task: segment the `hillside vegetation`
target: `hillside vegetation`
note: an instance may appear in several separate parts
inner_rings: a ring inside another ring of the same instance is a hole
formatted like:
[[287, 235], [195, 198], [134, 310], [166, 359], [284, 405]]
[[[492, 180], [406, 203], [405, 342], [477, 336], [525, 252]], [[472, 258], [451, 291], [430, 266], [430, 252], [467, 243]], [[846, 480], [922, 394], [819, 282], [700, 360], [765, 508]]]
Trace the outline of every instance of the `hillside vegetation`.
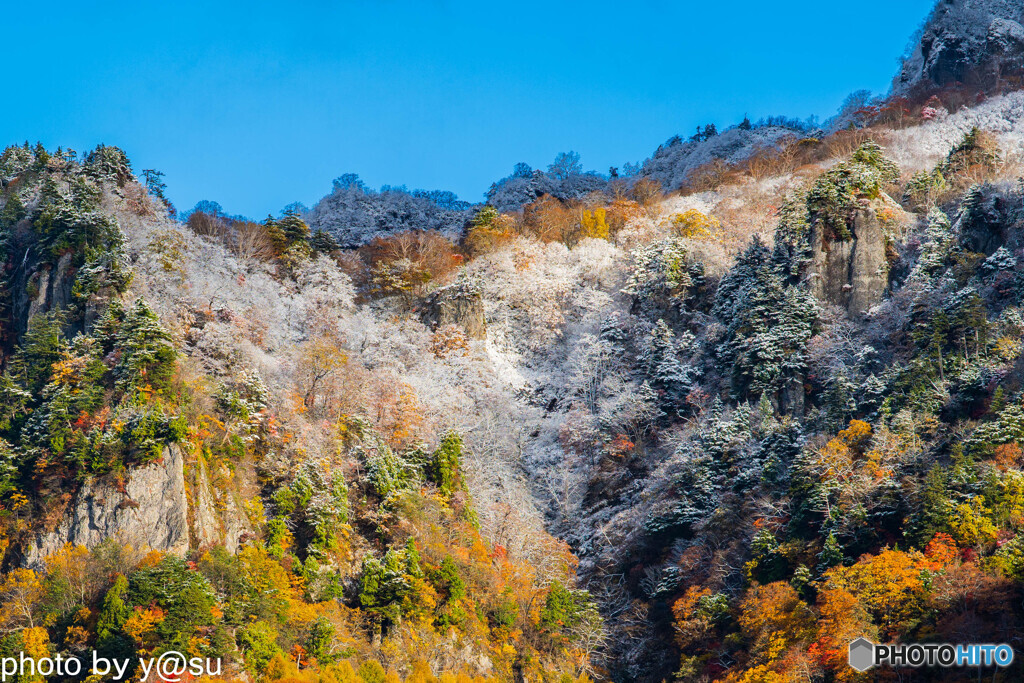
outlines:
[[[481, 681], [858, 681], [845, 656], [850, 640], [1019, 643], [1024, 610], [1024, 92], [982, 95], [964, 107], [963, 88], [944, 84], [875, 102], [854, 99], [827, 127], [778, 119], [670, 140], [642, 165], [596, 175], [564, 153], [545, 172], [520, 165], [475, 206], [446, 193], [369, 188], [347, 174], [319, 204], [255, 222], [205, 203], [178, 217], [155, 170], [137, 174], [121, 149], [104, 145], [86, 154], [15, 144], [0, 155], [3, 306], [0, 310], [0, 655], [144, 657], [172, 650], [223, 660], [227, 680], [374, 683]], [[918, 670], [912, 680], [974, 680], [977, 671]], [[1024, 663], [985, 677], [1020, 681]]]

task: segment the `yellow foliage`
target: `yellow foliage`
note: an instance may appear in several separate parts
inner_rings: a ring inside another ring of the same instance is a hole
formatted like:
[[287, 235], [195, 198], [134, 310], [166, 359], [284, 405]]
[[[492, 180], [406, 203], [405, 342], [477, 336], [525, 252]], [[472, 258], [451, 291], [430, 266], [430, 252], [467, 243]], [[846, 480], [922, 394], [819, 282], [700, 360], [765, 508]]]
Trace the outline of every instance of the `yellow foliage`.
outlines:
[[515, 219], [509, 215], [501, 214], [490, 224], [473, 227], [466, 236], [465, 243], [471, 254], [478, 255], [491, 252], [511, 241], [515, 236]]
[[34, 614], [37, 606], [44, 595], [44, 588], [38, 575], [30, 569], [19, 568], [13, 570], [6, 575], [0, 583], [0, 630], [13, 630], [21, 626], [35, 627]]
[[65, 351], [61, 360], [52, 364], [52, 381], [61, 385], [74, 385], [79, 383], [81, 376], [89, 362], [90, 358], [88, 355], [76, 356], [69, 352]]
[[1011, 362], [1021, 355], [1023, 345], [1021, 341], [1010, 337], [1001, 337], [994, 343], [994, 353], [999, 359], [1005, 362]]
[[32, 627], [24, 629], [21, 634], [23, 652], [28, 656], [34, 659], [46, 658], [49, 654], [49, 638], [46, 629], [41, 627]]
[[871, 425], [866, 422], [854, 419], [850, 421], [848, 428], [839, 432], [838, 438], [850, 448], [858, 452], [862, 451], [867, 441], [872, 437], [872, 430]]
[[591, 211], [585, 209], [581, 215], [581, 237], [586, 237], [602, 239], [609, 239], [610, 231], [607, 221], [607, 211], [603, 208], [596, 208]]
[[924, 609], [926, 594], [921, 572], [929, 566], [920, 552], [908, 553], [887, 549], [874, 556], [870, 556], [849, 567], [834, 567], [825, 574], [825, 587], [830, 588], [840, 588], [848, 591], [875, 616], [887, 638], [897, 636], [903, 628], [913, 623], [921, 614]]
[[148, 608], [137, 607], [125, 623], [123, 627], [124, 632], [135, 642], [137, 648], [148, 649], [154, 645], [156, 640], [155, 628], [162, 622], [166, 615], [160, 608], [155, 606]]
[[165, 557], [165, 553], [156, 550], [152, 550], [144, 556], [142, 560], [138, 564], [137, 568], [141, 569], [148, 568], [152, 568], [157, 566], [162, 562]]
[[985, 504], [984, 496], [974, 496], [967, 502], [957, 505], [949, 522], [954, 537], [961, 545], [968, 546], [990, 545], [996, 541], [997, 529], [990, 519], [992, 512]]
[[721, 224], [718, 219], [707, 215], [695, 209], [690, 209], [682, 213], [674, 215], [671, 222], [674, 231], [681, 237], [697, 240], [705, 240], [717, 237], [721, 230]]
[[796, 683], [801, 679], [788, 672], [778, 672], [768, 665], [759, 665], [741, 672], [733, 673], [723, 680], [727, 683]]

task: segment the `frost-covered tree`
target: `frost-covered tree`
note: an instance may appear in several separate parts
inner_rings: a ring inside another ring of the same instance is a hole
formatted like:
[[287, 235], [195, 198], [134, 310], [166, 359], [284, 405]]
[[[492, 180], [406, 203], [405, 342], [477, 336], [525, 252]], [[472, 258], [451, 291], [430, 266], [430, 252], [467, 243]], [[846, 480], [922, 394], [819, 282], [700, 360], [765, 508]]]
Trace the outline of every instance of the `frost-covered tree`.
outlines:
[[800, 287], [788, 283], [788, 274], [773, 258], [766, 246], [756, 238], [720, 283], [712, 312], [727, 328], [718, 355], [720, 361], [731, 376], [733, 392], [736, 397], [769, 395], [772, 400], [788, 410], [803, 410], [803, 381], [807, 366], [807, 345], [813, 333], [819, 307], [812, 296]]

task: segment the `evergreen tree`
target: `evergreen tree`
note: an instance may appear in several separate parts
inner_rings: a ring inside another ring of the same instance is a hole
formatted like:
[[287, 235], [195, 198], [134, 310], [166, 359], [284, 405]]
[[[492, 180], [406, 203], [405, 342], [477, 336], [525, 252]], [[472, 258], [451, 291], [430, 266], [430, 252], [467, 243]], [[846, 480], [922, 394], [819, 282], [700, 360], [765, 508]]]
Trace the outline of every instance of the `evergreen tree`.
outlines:
[[117, 332], [117, 347], [123, 352], [114, 372], [118, 388], [127, 394], [146, 385], [158, 390], [165, 388], [173, 375], [176, 355], [169, 332], [161, 325], [155, 312], [140, 297], [125, 315]]
[[130, 585], [124, 575], [118, 573], [113, 584], [104, 597], [97, 621], [96, 631], [100, 642], [108, 639], [121, 629], [129, 617], [131, 612], [130, 607], [125, 603]]
[[731, 369], [733, 393], [738, 399], [747, 396], [757, 397], [766, 392], [772, 397], [792, 383], [801, 383], [807, 367], [807, 344], [813, 333], [817, 317], [817, 304], [811, 295], [801, 288], [788, 284], [788, 272], [777, 263], [760, 240], [756, 238], [721, 282], [712, 313], [727, 326], [726, 337], [718, 353], [724, 369]]

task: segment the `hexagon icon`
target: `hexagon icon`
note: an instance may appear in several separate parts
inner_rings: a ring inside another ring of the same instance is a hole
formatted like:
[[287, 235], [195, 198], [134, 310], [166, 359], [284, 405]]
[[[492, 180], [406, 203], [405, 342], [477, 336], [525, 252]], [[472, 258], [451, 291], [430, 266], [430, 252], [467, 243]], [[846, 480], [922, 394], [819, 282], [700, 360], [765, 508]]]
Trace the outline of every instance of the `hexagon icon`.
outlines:
[[850, 666], [859, 672], [864, 672], [874, 666], [874, 644], [862, 636], [849, 644], [849, 650], [848, 661]]

